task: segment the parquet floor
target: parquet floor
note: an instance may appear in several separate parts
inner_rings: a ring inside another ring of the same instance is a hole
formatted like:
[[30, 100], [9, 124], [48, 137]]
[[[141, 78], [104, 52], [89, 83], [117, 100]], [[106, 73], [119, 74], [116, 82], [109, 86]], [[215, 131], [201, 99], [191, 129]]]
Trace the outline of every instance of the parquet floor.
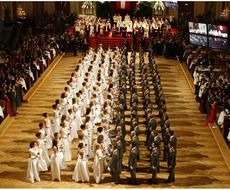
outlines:
[[[161, 171], [158, 175], [159, 179], [159, 183], [155, 185], [144, 184], [151, 175], [148, 171], [147, 159], [146, 157], [147, 153], [145, 147], [140, 146], [141, 152], [142, 162], [138, 163], [138, 171], [137, 176], [140, 184], [135, 186], [126, 184], [126, 177], [130, 176], [127, 171], [122, 172], [121, 178], [124, 184], [114, 185], [109, 174], [107, 172], [104, 179], [101, 184], [95, 184], [91, 172], [91, 179], [92, 183], [87, 183], [83, 184], [72, 182], [71, 178], [75, 163], [76, 142], [73, 143], [73, 160], [68, 165], [68, 169], [62, 172], [62, 182], [55, 182], [51, 181], [50, 172], [41, 173], [41, 182], [37, 183], [31, 184], [26, 180], [26, 176], [28, 153], [28, 145], [31, 140], [35, 139], [34, 135], [38, 128], [37, 124], [42, 118], [41, 114], [44, 112], [51, 112], [51, 106], [56, 98], [59, 98], [61, 93], [66, 83], [78, 62], [79, 58], [65, 56], [59, 63], [36, 92], [29, 103], [24, 103], [15, 119], [4, 135], [0, 136], [0, 188], [65, 188], [130, 188], [152, 188], [156, 187], [173, 188], [187, 188], [192, 187], [207, 188], [226, 188], [230, 187], [230, 172], [227, 167], [213, 137], [211, 132], [206, 125], [206, 119], [204, 115], [200, 114], [192, 92], [176, 60], [170, 60], [162, 58], [155, 58], [160, 74], [170, 120], [171, 126], [178, 138], [178, 142], [176, 174], [176, 182], [171, 184], [165, 183], [165, 180], [168, 176], [165, 166], [166, 164], [161, 164]], [[127, 165], [127, 159], [128, 153], [125, 153], [124, 164]], [[144, 136], [140, 136], [140, 140], [143, 140]], [[92, 160], [89, 166], [92, 167]]]

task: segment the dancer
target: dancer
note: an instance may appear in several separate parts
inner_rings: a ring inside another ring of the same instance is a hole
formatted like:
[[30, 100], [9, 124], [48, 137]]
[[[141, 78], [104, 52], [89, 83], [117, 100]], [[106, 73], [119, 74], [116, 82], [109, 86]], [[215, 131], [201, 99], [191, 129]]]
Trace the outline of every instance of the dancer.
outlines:
[[73, 174], [72, 179], [77, 182], [89, 182], [89, 177], [88, 162], [86, 158], [84, 153], [85, 151], [84, 152], [84, 147], [83, 143], [79, 143], [78, 148], [78, 153], [77, 160]]
[[39, 172], [38, 163], [38, 159], [40, 155], [38, 145], [36, 141], [32, 141], [30, 144], [30, 150], [29, 148], [30, 157], [28, 161], [27, 178], [32, 183], [34, 183], [35, 180], [39, 182], [40, 181]]
[[59, 152], [56, 146], [53, 146], [52, 150], [53, 150], [52, 154], [51, 155], [51, 172], [52, 180], [55, 181], [61, 181], [61, 170], [60, 157]]
[[96, 182], [96, 183], [100, 183], [101, 179], [102, 179], [102, 175], [104, 171], [105, 163], [105, 155], [103, 155], [103, 153], [101, 145], [98, 142], [95, 146], [95, 154], [93, 168], [93, 172], [94, 178]]

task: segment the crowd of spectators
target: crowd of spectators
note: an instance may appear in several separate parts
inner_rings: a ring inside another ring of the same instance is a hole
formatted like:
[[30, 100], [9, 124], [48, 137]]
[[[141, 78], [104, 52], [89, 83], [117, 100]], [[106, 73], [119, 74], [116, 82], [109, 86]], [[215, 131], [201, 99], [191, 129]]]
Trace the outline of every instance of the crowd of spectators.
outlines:
[[34, 36], [30, 35], [32, 36], [25, 37], [19, 49], [15, 50], [7, 50], [1, 51], [0, 56], [0, 123], [7, 115], [11, 116], [15, 116], [17, 113], [17, 109], [21, 104], [23, 100], [23, 96], [33, 85], [49, 65], [59, 52], [59, 45], [56, 36], [46, 35], [38, 35]]
[[212, 123], [216, 121], [222, 132], [226, 141], [230, 142], [230, 112], [230, 74], [229, 76], [230, 68], [230, 61], [229, 52], [225, 52], [206, 48], [187, 46], [184, 53], [184, 60], [194, 80], [195, 92], [197, 102], [199, 102], [199, 106], [200, 112], [208, 115], [208, 123]]

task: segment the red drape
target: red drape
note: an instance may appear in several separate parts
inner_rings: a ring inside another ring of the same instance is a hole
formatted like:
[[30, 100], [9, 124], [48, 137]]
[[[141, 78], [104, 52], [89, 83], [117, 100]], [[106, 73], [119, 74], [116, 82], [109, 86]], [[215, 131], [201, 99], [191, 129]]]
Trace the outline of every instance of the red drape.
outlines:
[[[119, 1], [121, 2], [116, 2], [116, 9], [121, 10], [119, 9], [124, 9], [129, 10], [130, 8], [130, 2], [128, 1], [122, 1], [124, 2]], [[123, 7], [123, 5], [124, 5], [124, 6]]]

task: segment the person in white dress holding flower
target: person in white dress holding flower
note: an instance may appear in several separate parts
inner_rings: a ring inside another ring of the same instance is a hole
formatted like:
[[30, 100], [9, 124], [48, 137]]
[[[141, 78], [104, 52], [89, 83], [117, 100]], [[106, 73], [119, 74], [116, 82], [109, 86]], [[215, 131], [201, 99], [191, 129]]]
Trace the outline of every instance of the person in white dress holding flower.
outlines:
[[63, 142], [61, 136], [61, 134], [59, 133], [55, 133], [54, 136], [53, 143], [53, 147], [56, 147], [57, 148], [57, 152], [55, 153], [58, 159], [58, 160], [60, 167], [61, 171], [63, 169], [65, 169], [67, 168], [67, 166], [64, 156], [64, 147]]
[[100, 181], [101, 181], [105, 166], [105, 155], [103, 153], [101, 145], [98, 142], [95, 147], [95, 153], [93, 167], [93, 175], [96, 182], [96, 183], [100, 183]]
[[41, 157], [39, 160], [40, 160], [39, 163], [43, 165], [43, 166], [40, 171], [47, 171], [50, 165], [50, 161], [47, 148], [46, 145], [46, 141], [45, 143], [44, 139], [40, 138], [42, 137], [42, 134], [39, 132], [37, 132], [35, 136], [37, 137], [37, 141], [39, 149], [40, 149]]
[[27, 179], [32, 183], [34, 183], [35, 180], [39, 182], [40, 180], [39, 174], [38, 159], [40, 156], [40, 154], [37, 142], [36, 141], [32, 141], [30, 144], [30, 150], [29, 148], [30, 157], [28, 161], [27, 175]]
[[61, 131], [61, 135], [62, 139], [61, 140], [63, 145], [64, 155], [64, 160], [67, 161], [71, 161], [72, 157], [71, 148], [70, 133], [70, 129], [69, 128], [65, 122], [64, 122], [60, 125], [62, 126]]
[[44, 113], [43, 116], [44, 118], [43, 123], [44, 121], [45, 133], [45, 140], [47, 144], [47, 148], [49, 149], [52, 148], [52, 143], [53, 135], [51, 125], [51, 123], [48, 113]]
[[81, 116], [81, 113], [80, 102], [79, 98], [75, 99], [77, 98], [73, 98], [73, 108], [72, 108], [74, 112], [75, 117], [76, 129], [77, 133], [80, 129], [80, 127], [83, 123]]
[[59, 109], [55, 103], [52, 107], [53, 109], [53, 123], [52, 127], [53, 133], [60, 132], [60, 121], [61, 119], [60, 114], [61, 116], [60, 111], [60, 106]]

